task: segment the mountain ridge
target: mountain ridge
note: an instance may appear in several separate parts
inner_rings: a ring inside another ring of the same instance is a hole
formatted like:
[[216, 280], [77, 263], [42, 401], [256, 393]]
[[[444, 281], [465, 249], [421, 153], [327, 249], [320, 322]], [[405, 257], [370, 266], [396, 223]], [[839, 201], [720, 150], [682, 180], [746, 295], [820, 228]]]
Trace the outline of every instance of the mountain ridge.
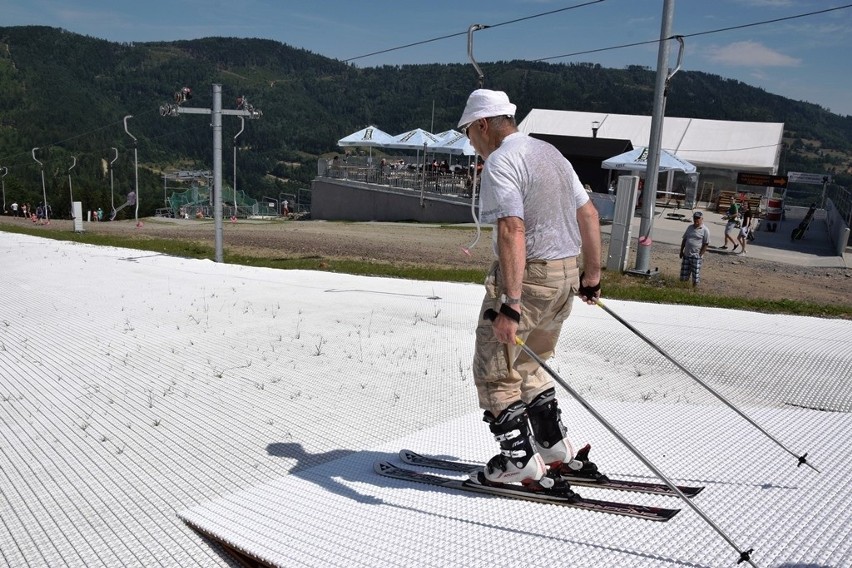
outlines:
[[[124, 129], [123, 118], [131, 114], [127, 128], [138, 141], [141, 211], [149, 214], [162, 203], [162, 171], [177, 168], [211, 169], [211, 133], [208, 121], [189, 116], [162, 118], [157, 109], [182, 87], [192, 87], [195, 96], [186, 106], [211, 107], [210, 84], [223, 84], [223, 108], [234, 108], [237, 97], [245, 96], [264, 116], [249, 122], [238, 140], [238, 185], [256, 198], [310, 185], [317, 157], [339, 152], [336, 140], [371, 123], [392, 134], [418, 127], [440, 131], [454, 128], [468, 93], [477, 85], [470, 64], [433, 64], [357, 67], [273, 40], [257, 38], [208, 38], [166, 42], [118, 43], [44, 26], [0, 27], [0, 166], [9, 167], [6, 190], [32, 202], [41, 201], [40, 168], [31, 155], [32, 147], [45, 168], [46, 191], [57, 212], [68, 209], [68, 171], [74, 158], [74, 198], [95, 202], [109, 200], [108, 162], [119, 152], [114, 173], [117, 187], [128, 187], [133, 179], [133, 142]], [[681, 71], [673, 78], [667, 102], [666, 116], [726, 120], [785, 122], [785, 147], [781, 170], [828, 172], [847, 187], [852, 180], [852, 117], [836, 115], [815, 104], [790, 100], [735, 80], [696, 71]], [[612, 69], [589, 63], [558, 64], [523, 61], [480, 62], [488, 87], [508, 91], [522, 119], [532, 107], [648, 115], [652, 114], [655, 72], [640, 66]], [[224, 179], [233, 175], [229, 157], [239, 125], [228, 119], [223, 121]]]

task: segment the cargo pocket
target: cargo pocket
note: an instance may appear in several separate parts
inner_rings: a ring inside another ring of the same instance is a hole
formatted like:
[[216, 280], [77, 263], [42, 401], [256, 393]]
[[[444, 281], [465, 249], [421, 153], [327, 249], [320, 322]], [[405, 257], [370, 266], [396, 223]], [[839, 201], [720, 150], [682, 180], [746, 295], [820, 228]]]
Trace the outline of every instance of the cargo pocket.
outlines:
[[533, 260], [527, 262], [524, 273], [523, 290], [525, 308], [527, 303], [539, 301], [551, 301], [559, 292], [559, 286], [553, 286], [552, 278], [549, 274], [547, 262]]
[[524, 283], [523, 287], [522, 318], [519, 328], [519, 333], [526, 333], [537, 327], [544, 316], [551, 312], [553, 303], [558, 299], [560, 292], [558, 288], [541, 284]]

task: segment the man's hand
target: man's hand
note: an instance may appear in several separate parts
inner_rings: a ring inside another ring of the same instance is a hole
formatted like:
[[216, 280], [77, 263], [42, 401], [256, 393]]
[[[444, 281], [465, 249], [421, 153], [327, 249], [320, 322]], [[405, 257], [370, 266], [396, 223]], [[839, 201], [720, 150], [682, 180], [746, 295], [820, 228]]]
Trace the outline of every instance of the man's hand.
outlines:
[[584, 273], [581, 274], [580, 280], [579, 295], [582, 300], [588, 304], [595, 305], [600, 297], [600, 277], [598, 274], [597, 278], [591, 278]]
[[[514, 345], [519, 323], [501, 312], [496, 318], [492, 320], [492, 325], [495, 337], [500, 343]], [[508, 309], [516, 311], [512, 306], [506, 306], [505, 303], [501, 309]]]
[[601, 274], [600, 259], [601, 255], [600, 226], [597, 210], [592, 202], [588, 201], [576, 211], [582, 240], [582, 251], [584, 271], [581, 275], [579, 295], [586, 303], [594, 305], [600, 297], [600, 278]]
[[495, 337], [500, 343], [513, 345], [515, 343], [517, 330], [520, 319], [520, 312], [510, 306], [503, 304], [500, 309], [500, 313], [492, 309], [488, 309], [484, 312], [483, 317], [492, 322], [492, 327]]

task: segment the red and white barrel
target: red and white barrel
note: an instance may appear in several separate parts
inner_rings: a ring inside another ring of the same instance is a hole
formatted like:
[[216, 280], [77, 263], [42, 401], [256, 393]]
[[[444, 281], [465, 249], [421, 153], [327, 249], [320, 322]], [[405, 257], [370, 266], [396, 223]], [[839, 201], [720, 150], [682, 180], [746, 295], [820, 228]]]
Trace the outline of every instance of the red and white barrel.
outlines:
[[780, 221], [782, 217], [783, 203], [782, 199], [769, 198], [767, 201], [766, 219], [770, 221]]

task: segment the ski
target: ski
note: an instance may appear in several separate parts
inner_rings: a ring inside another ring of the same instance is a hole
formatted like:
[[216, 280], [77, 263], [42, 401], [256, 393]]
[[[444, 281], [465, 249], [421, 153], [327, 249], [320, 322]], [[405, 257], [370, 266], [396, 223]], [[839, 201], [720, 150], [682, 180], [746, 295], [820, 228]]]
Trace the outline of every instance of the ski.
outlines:
[[485, 484], [477, 480], [456, 478], [421, 472], [395, 466], [388, 462], [376, 461], [373, 468], [380, 475], [400, 480], [421, 483], [450, 489], [502, 497], [575, 508], [661, 522], [667, 521], [676, 515], [680, 510], [625, 503], [584, 498], [569, 490], [562, 492], [558, 489], [535, 491], [520, 485], [491, 483]]
[[[579, 486], [647, 493], [660, 495], [677, 496], [667, 485], [660, 483], [651, 483], [619, 479], [610, 479], [605, 476], [590, 477], [560, 473], [560, 479], [572, 485]], [[401, 450], [398, 455], [404, 463], [423, 467], [466, 473], [470, 473], [483, 468], [484, 464], [446, 460], [429, 456], [425, 456], [409, 450]], [[688, 497], [694, 497], [703, 490], [704, 486], [677, 486]]]

